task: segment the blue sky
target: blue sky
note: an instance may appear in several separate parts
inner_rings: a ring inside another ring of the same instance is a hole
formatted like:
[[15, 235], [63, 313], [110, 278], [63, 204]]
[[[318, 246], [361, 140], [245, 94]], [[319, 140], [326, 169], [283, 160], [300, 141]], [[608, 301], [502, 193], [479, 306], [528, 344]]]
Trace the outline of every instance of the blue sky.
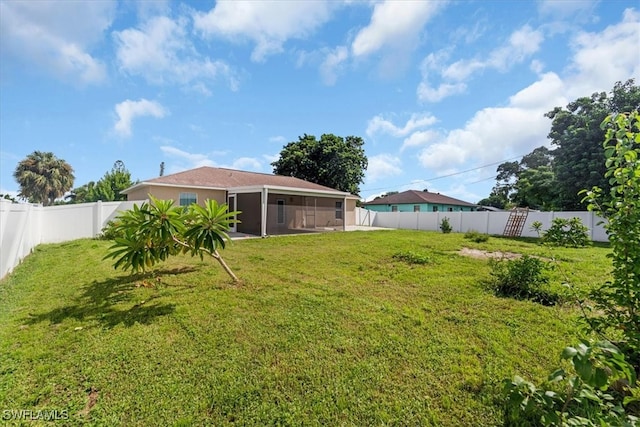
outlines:
[[165, 174], [205, 165], [269, 172], [283, 145], [305, 134], [361, 135], [370, 164], [360, 193], [365, 200], [384, 192], [426, 188], [474, 203], [489, 194], [497, 165], [546, 144], [550, 123], [543, 113], [596, 91], [610, 91], [616, 81], [640, 80], [640, 10], [638, 1], [337, 1], [237, 1], [233, 2], [97, 1], [0, 1], [0, 192], [18, 192], [12, 174], [17, 163], [34, 150], [51, 151], [74, 167], [77, 186], [97, 180], [121, 159], [136, 180], [158, 177], [160, 162], [166, 162]]

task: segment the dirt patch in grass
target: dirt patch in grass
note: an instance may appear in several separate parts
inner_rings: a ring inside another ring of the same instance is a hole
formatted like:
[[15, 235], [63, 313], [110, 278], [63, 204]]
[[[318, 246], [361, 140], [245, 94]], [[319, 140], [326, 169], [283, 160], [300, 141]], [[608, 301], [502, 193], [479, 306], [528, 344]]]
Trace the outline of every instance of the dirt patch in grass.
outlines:
[[473, 249], [464, 247], [458, 251], [459, 256], [460, 255], [480, 259], [491, 259], [489, 258], [498, 259], [516, 259], [521, 257], [523, 255], [517, 253], [505, 252], [498, 251], [494, 252], [485, 251], [477, 249]]

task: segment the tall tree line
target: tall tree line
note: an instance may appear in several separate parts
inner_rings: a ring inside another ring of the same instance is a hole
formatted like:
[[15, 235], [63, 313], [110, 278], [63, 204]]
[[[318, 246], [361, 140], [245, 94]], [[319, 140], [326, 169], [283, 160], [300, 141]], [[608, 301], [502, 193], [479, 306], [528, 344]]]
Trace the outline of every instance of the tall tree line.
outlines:
[[545, 210], [583, 210], [587, 207], [581, 202], [582, 196], [578, 194], [582, 189], [589, 189], [595, 186], [602, 188], [606, 194], [611, 187], [604, 175], [606, 170], [603, 143], [605, 139], [605, 131], [599, 126], [607, 115], [640, 110], [640, 87], [631, 79], [623, 83], [618, 81], [610, 93], [603, 92], [580, 98], [570, 103], [565, 107], [557, 107], [544, 115], [553, 121], [548, 136], [551, 143], [551, 149], [540, 146], [522, 158], [520, 162], [506, 162], [498, 165], [496, 183], [488, 197], [478, 203], [503, 209], [517, 206]]

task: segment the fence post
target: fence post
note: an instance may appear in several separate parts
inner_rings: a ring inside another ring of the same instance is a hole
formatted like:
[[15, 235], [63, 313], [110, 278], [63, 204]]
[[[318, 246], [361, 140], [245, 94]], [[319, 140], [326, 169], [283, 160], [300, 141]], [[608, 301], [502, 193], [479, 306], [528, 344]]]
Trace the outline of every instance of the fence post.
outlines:
[[99, 235], [102, 229], [102, 220], [103, 222], [102, 213], [102, 201], [98, 200], [94, 205], [93, 213], [94, 215], [94, 225], [93, 236], [91, 237], [95, 237]]
[[485, 211], [485, 234], [489, 234], [489, 226], [490, 220], [489, 211]]

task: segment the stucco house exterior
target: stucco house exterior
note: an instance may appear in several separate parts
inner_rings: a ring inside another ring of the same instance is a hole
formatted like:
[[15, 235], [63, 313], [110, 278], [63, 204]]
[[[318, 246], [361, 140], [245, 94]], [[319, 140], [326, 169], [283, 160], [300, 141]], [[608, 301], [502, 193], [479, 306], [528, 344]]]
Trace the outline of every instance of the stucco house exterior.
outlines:
[[300, 231], [314, 231], [326, 229], [344, 229], [349, 225], [355, 225], [355, 212], [358, 196], [292, 177], [205, 166], [140, 182], [123, 191], [129, 201], [136, 200], [146, 200], [150, 194], [159, 199], [170, 199], [181, 205], [188, 205], [195, 202], [201, 204], [208, 199], [214, 199], [219, 203], [227, 203], [231, 211], [241, 211], [237, 218], [240, 222], [233, 227], [231, 231], [263, 236]]
[[379, 212], [432, 212], [473, 211], [476, 209], [476, 205], [440, 194], [426, 191], [409, 190], [400, 193], [394, 194], [371, 201], [363, 204], [366, 209]]

